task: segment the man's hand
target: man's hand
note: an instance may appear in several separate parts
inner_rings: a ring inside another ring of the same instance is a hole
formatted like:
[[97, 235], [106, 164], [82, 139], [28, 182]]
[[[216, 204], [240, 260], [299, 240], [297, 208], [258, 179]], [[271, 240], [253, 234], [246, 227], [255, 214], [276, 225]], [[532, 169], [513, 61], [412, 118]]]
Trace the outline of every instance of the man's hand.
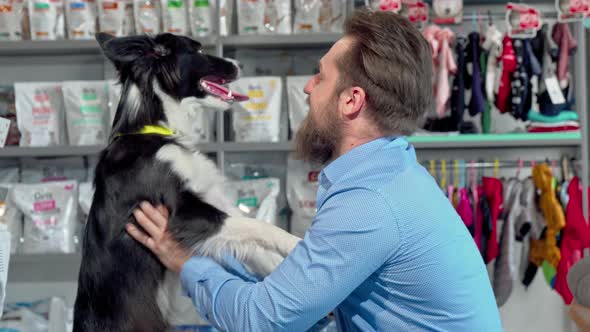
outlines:
[[175, 241], [167, 230], [167, 226], [169, 214], [166, 208], [162, 206], [155, 208], [149, 203], [143, 201], [140, 205], [141, 209], [137, 209], [133, 212], [137, 221], [144, 231], [131, 224], [126, 225], [127, 232], [136, 240], [141, 243], [153, 252], [164, 265], [170, 270], [179, 273], [183, 265], [192, 257], [191, 252], [184, 249]]

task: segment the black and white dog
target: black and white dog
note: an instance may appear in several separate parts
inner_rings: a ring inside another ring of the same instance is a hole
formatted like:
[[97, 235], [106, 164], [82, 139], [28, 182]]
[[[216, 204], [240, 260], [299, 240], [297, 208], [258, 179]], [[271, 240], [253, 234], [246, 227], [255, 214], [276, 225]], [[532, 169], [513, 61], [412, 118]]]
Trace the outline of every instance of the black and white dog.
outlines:
[[[196, 150], [187, 135], [191, 129], [191, 113], [209, 109], [224, 110], [229, 108], [228, 102], [244, 100], [248, 98], [232, 92], [223, 85], [238, 78], [239, 68], [231, 61], [203, 53], [201, 44], [189, 38], [168, 34], [115, 38], [106, 34], [98, 34], [97, 39], [104, 53], [117, 69], [122, 91], [113, 126], [111, 142], [101, 154], [95, 172], [95, 193], [85, 230], [74, 317], [74, 331], [116, 332], [121, 331], [168, 331], [171, 327], [170, 316], [174, 314], [169, 292], [179, 285], [177, 277], [168, 272], [155, 256], [128, 235], [124, 227], [127, 222], [135, 222], [132, 212], [142, 200], [165, 205], [170, 212], [169, 230], [182, 246], [221, 261], [221, 254], [233, 254], [250, 271], [261, 276], [269, 274], [297, 244], [299, 239], [272, 225], [244, 218], [224, 196], [223, 180], [214, 163]], [[176, 134], [140, 133], [148, 125], [168, 128]]]

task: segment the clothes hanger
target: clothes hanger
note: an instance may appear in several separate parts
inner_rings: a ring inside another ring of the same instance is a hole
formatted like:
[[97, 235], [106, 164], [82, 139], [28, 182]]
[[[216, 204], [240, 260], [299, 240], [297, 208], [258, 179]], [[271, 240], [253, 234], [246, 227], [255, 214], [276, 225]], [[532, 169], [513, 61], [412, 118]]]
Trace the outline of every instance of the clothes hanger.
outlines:
[[521, 171], [523, 167], [523, 160], [520, 158], [518, 158], [518, 164], [516, 174], [516, 179], [519, 180], [520, 178]]
[[496, 158], [494, 161], [494, 178], [499, 179], [499, 160]]

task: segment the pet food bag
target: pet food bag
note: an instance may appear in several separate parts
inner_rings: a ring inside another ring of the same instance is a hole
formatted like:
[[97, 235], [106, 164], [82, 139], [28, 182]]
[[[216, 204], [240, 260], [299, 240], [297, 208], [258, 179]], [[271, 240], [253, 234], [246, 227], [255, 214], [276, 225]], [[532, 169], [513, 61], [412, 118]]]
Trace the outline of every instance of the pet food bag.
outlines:
[[24, 0], [0, 0], [0, 41], [13, 40], [22, 40], [22, 30], [21, 21], [22, 13], [24, 6]]
[[83, 157], [70, 157], [66, 158], [50, 158], [44, 159], [26, 158], [21, 160], [21, 182], [31, 184], [42, 182], [73, 180], [81, 182], [86, 181], [87, 177], [87, 169]]
[[123, 32], [124, 36], [131, 36], [136, 34], [136, 27], [134, 9], [134, 1], [132, 0], [123, 0], [125, 4], [125, 14], [123, 24]]
[[15, 91], [16, 107], [18, 122], [18, 128], [21, 134], [20, 146], [53, 146], [65, 144], [66, 140], [64, 121], [64, 111], [61, 83], [15, 83]]
[[201, 37], [211, 35], [214, 31], [214, 25], [215, 5], [214, 1], [204, 0], [190, 0], [189, 12], [191, 33], [193, 37]]
[[188, 20], [188, 13], [186, 4], [184, 0], [162, 0], [163, 22], [163, 31], [166, 32], [179, 35], [188, 35], [190, 31]]
[[288, 203], [292, 211], [290, 230], [291, 233], [302, 238], [309, 227], [316, 213], [316, 198], [318, 187], [318, 177], [322, 167], [318, 165], [313, 165], [302, 161], [289, 158], [287, 164], [287, 197]]
[[96, 21], [97, 11], [96, 2], [93, 0], [65, 0], [66, 10], [67, 30], [69, 39], [80, 40], [94, 39], [96, 32]]
[[8, 85], [4, 86], [0, 86], [0, 117], [10, 120], [10, 125], [8, 135], [5, 142], [5, 146], [14, 146], [19, 144], [20, 137], [17, 122], [14, 87], [13, 85]]
[[103, 81], [71, 81], [64, 82], [62, 87], [64, 98], [69, 144], [74, 146], [89, 145], [106, 145], [108, 132], [107, 122], [110, 116], [110, 111], [108, 105], [108, 90], [107, 83]]
[[110, 128], [113, 125], [116, 113], [121, 96], [121, 85], [114, 80], [109, 80], [111, 81], [107, 81], [108, 90], [108, 94], [109, 120]]
[[230, 0], [219, 0], [220, 8], [220, 36], [226, 36], [232, 33], [233, 19], [234, 1]]
[[235, 133], [235, 140], [239, 142], [278, 142], [280, 133], [280, 121], [282, 102], [282, 81], [280, 77], [252, 77], [248, 78], [242, 78], [235, 82], [231, 83], [232, 90], [249, 96], [250, 100], [240, 103], [235, 103], [232, 108], [234, 112], [233, 117], [233, 125]]
[[245, 216], [276, 225], [278, 214], [277, 200], [280, 192], [280, 180], [277, 178], [265, 178], [261, 179], [229, 182], [227, 184], [229, 195], [236, 203], [237, 207]]
[[22, 235], [22, 214], [10, 202], [9, 192], [17, 183], [0, 183], [0, 225], [5, 225], [7, 229], [11, 234], [10, 249], [10, 253], [15, 253], [19, 250], [19, 246]]
[[287, 76], [287, 91], [289, 115], [290, 127], [292, 133], [295, 134], [309, 111], [309, 106], [307, 103], [307, 96], [303, 90], [308, 81], [314, 76]]
[[10, 257], [11, 241], [11, 235], [8, 230], [7, 225], [0, 223], [0, 317], [2, 317], [5, 298], [6, 298], [6, 287], [8, 280], [8, 266]]
[[238, 34], [289, 34], [292, 32], [291, 9], [291, 2], [288, 0], [237, 0], [238, 10]]
[[23, 238], [22, 249], [23, 253], [72, 253], [75, 249], [74, 239], [78, 217], [78, 187], [76, 181], [62, 181], [36, 184], [16, 184], [9, 193], [9, 199], [24, 216]]
[[125, 29], [126, 7], [127, 1], [123, 0], [97, 0], [99, 28], [99, 30], [117, 37], [126, 36]]
[[50, 40], [65, 39], [65, 22], [64, 3], [60, 0], [28, 0], [28, 6], [30, 22], [31, 38], [33, 40]]
[[294, 22], [294, 33], [325, 32], [342, 32], [345, 18], [346, 4], [346, 0], [294, 0], [295, 15]]
[[161, 2], [158, 0], [134, 0], [134, 7], [133, 5], [135, 23], [136, 29], [137, 34], [148, 34], [153, 35], [161, 33]]

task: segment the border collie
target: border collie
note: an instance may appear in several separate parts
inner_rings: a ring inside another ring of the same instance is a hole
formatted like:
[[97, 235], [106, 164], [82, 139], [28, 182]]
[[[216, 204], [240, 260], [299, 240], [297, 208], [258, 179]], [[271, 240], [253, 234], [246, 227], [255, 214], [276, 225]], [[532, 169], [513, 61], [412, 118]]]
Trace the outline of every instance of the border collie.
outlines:
[[[221, 254], [233, 254], [249, 271], [261, 276], [267, 276], [298, 243], [300, 239], [272, 225], [243, 217], [224, 196], [223, 179], [213, 162], [197, 151], [188, 136], [191, 129], [191, 112], [228, 109], [231, 102], [246, 100], [245, 96], [232, 92], [223, 85], [238, 78], [239, 70], [233, 61], [205, 54], [200, 43], [189, 38], [168, 34], [116, 38], [106, 34], [98, 34], [97, 39], [104, 53], [118, 71], [121, 95], [114, 121], [109, 145], [101, 153], [95, 172], [95, 193], [85, 229], [74, 317], [74, 331], [139, 331], [168, 331], [172, 328], [171, 317], [174, 313], [170, 291], [179, 286], [178, 277], [167, 271], [154, 255], [127, 234], [123, 225], [130, 222], [137, 224], [131, 212], [143, 201], [165, 205], [170, 212], [168, 230], [183, 247], [221, 261]], [[168, 127], [174, 135], [141, 132], [147, 126]]]

